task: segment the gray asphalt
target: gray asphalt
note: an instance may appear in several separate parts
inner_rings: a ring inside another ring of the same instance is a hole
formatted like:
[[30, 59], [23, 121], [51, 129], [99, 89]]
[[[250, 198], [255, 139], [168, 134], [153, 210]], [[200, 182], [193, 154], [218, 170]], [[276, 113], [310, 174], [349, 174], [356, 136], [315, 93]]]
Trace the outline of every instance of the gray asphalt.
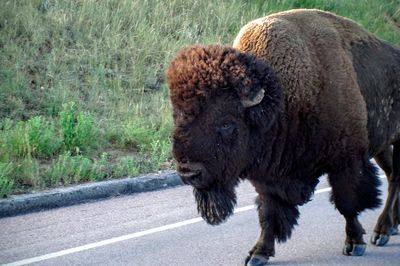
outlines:
[[[0, 219], [0, 265], [66, 250], [72, 253], [50, 258], [45, 258], [31, 265], [167, 265], [242, 265], [243, 259], [258, 237], [259, 231], [258, 221], [255, 209], [250, 209], [235, 214], [225, 223], [219, 226], [209, 226], [204, 221], [189, 220], [198, 217], [190, 187], [182, 186], [165, 190], [142, 193], [41, 212]], [[315, 194], [313, 200], [301, 208], [301, 217], [291, 239], [286, 243], [277, 245], [276, 256], [270, 260], [271, 265], [400, 265], [400, 236], [393, 236], [386, 247], [368, 246], [366, 254], [362, 257], [347, 257], [340, 254], [344, 240], [344, 220], [329, 202], [329, 192]], [[256, 195], [253, 188], [246, 182], [238, 187], [238, 208], [252, 205]], [[367, 231], [366, 240], [369, 237], [380, 210], [363, 212], [360, 220]], [[106, 243], [84, 250], [85, 245], [110, 239], [112, 243]], [[179, 224], [169, 229], [164, 226], [188, 220], [194, 222], [186, 225]], [[322, 182], [317, 189], [327, 187], [326, 182]], [[386, 193], [386, 180], [381, 189]], [[120, 236], [127, 236], [125, 240], [115, 239]], [[160, 232], [148, 230], [158, 228]]]

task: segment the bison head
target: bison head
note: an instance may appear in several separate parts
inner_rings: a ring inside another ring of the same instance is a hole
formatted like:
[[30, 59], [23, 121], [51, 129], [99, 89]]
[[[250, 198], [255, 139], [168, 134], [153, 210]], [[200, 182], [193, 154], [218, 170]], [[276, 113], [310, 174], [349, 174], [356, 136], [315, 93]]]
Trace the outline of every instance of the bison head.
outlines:
[[240, 52], [232, 47], [216, 46], [197, 46], [186, 48], [177, 55], [168, 68], [166, 72], [173, 109], [174, 128], [173, 137], [173, 154], [177, 162], [177, 170], [183, 182], [193, 186], [199, 212], [206, 221], [211, 224], [219, 224], [232, 214], [236, 202], [236, 198], [234, 189], [245, 169], [249, 167], [255, 159], [251, 139], [256, 131], [259, 136], [266, 133], [275, 120], [280, 109], [282, 100], [282, 91], [279, 86], [277, 79], [270, 66], [265, 62], [251, 54]]

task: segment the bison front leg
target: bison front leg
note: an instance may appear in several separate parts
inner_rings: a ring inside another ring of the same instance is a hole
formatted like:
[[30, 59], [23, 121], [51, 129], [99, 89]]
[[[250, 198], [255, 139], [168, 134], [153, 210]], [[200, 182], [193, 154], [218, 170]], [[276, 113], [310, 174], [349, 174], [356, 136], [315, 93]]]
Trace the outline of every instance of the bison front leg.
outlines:
[[271, 195], [260, 195], [257, 199], [260, 227], [261, 225], [261, 234], [255, 246], [249, 251], [249, 255], [246, 259], [245, 264], [247, 266], [261, 266], [266, 265], [270, 257], [275, 255], [275, 239], [279, 242], [285, 242], [291, 235], [294, 225], [297, 225], [297, 218], [299, 217], [299, 213], [297, 206], [287, 203], [276, 197]]

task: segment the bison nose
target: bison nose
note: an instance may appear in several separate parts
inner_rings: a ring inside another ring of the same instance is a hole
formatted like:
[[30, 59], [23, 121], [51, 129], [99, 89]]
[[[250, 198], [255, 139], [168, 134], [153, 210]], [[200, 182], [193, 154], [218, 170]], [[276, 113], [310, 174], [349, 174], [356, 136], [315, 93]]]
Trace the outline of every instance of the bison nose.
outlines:
[[185, 184], [194, 185], [195, 185], [200, 182], [200, 180], [202, 176], [203, 166], [202, 168], [201, 164], [195, 163], [187, 163], [183, 164], [178, 164], [177, 171], [177, 173]]

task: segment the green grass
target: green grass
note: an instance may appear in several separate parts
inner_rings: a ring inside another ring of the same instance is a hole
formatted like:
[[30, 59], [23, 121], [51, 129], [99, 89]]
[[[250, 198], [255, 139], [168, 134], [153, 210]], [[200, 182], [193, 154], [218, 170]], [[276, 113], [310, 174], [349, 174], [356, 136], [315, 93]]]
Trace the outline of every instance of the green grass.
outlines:
[[240, 27], [251, 20], [274, 12], [296, 8], [317, 8], [337, 13], [355, 20], [379, 37], [396, 44], [400, 44], [400, 3], [396, 0], [269, 0], [196, 1], [192, 0], [142, 0], [67, 1], [55, 0], [0, 0], [0, 120], [0, 196], [66, 184], [123, 177], [171, 167], [170, 136], [172, 125], [167, 89], [164, 80], [164, 70], [174, 54], [184, 46], [197, 43], [209, 44], [216, 43], [231, 44]]

